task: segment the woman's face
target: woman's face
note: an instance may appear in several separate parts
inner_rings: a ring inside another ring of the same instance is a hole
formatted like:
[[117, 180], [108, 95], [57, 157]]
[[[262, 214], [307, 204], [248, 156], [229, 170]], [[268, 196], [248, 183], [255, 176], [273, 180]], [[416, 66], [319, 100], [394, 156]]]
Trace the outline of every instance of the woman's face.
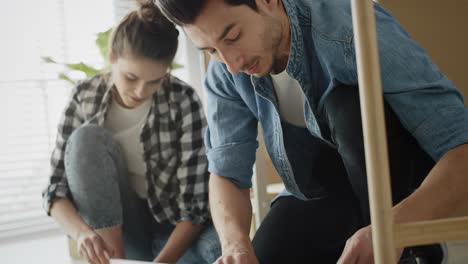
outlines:
[[147, 58], [128, 56], [123, 57], [111, 58], [112, 74], [113, 81], [118, 93], [116, 97], [118, 103], [124, 107], [133, 108], [141, 104], [146, 100], [152, 97], [152, 95], [160, 89], [164, 80], [168, 77], [169, 64], [160, 62]]

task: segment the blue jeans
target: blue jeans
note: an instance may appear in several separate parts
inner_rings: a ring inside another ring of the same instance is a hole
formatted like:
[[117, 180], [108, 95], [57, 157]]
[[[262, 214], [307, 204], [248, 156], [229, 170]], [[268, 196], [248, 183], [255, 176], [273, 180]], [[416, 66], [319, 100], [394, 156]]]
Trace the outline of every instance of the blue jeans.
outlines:
[[[122, 224], [125, 253], [128, 259], [151, 261], [159, 254], [175, 226], [167, 223], [159, 223], [155, 221], [149, 210], [146, 200], [139, 198], [131, 186], [122, 152], [110, 133], [100, 126], [94, 125], [84, 125], [73, 132], [67, 143], [65, 155], [65, 167], [70, 190], [76, 207], [81, 216], [88, 225], [94, 229], [110, 227]], [[208, 223], [199, 236], [177, 263], [213, 263], [221, 254], [221, 249], [217, 235], [212, 223]]]

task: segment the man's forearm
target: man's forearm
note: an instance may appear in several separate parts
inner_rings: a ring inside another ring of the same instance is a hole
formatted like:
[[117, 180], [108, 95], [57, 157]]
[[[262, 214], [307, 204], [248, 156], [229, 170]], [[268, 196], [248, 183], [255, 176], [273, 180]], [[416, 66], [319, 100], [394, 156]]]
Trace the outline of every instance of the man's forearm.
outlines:
[[412, 221], [429, 220], [447, 217], [468, 200], [468, 163], [468, 143], [457, 147], [449, 151], [439, 160], [419, 188], [411, 195], [393, 208], [393, 214], [396, 223], [400, 223]]
[[219, 236], [223, 251], [223, 252], [233, 250], [251, 250], [249, 234], [251, 222], [252, 212], [249, 189], [241, 189], [227, 179], [211, 173], [209, 187], [210, 204], [211, 212], [214, 224]]

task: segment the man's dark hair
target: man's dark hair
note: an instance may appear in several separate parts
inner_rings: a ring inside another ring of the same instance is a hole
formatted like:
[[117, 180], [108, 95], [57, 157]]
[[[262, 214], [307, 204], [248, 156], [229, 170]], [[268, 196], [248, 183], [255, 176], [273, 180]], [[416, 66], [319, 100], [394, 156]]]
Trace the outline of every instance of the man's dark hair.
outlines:
[[[201, 12], [204, 7], [209, 0], [153, 0], [160, 9], [163, 14], [170, 20], [176, 24], [182, 26], [186, 25], [193, 24], [195, 20]], [[233, 6], [242, 5], [246, 5], [253, 9], [253, 10], [257, 11], [257, 6], [255, 0], [223, 0], [228, 4]]]

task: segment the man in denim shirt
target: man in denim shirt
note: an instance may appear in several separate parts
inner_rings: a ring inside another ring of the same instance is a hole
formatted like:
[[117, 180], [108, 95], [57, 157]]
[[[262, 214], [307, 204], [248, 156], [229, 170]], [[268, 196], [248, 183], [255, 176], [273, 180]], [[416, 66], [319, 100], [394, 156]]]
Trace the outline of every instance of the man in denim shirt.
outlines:
[[[213, 219], [222, 244], [223, 254], [218, 263], [298, 263], [304, 260], [330, 263], [373, 263], [372, 248], [363, 143], [358, 92], [358, 85], [350, 0], [190, 0], [158, 0], [157, 4], [170, 19], [181, 26], [197, 47], [210, 53], [215, 60], [209, 66], [206, 80], [209, 128], [206, 137], [210, 173], [210, 202]], [[396, 223], [446, 217], [468, 198], [468, 140], [468, 113], [461, 94], [387, 11], [375, 3], [380, 62], [381, 66], [392, 182], [393, 214]], [[248, 238], [251, 215], [249, 192], [255, 155], [258, 121], [261, 125], [267, 150], [290, 195], [276, 199], [252, 242]]]

